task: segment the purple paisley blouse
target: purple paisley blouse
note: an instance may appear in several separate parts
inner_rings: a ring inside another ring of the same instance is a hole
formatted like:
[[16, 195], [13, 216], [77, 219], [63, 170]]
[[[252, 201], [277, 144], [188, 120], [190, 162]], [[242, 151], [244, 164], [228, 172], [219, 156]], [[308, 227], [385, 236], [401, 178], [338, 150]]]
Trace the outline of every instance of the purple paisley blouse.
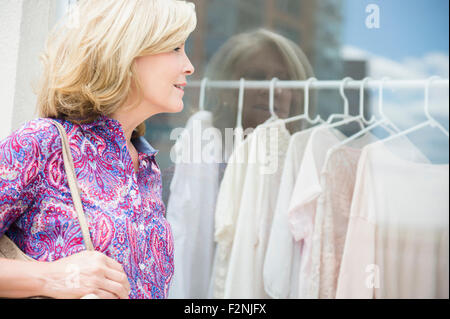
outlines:
[[[165, 207], [161, 197], [162, 188], [160, 170], [155, 158], [157, 151], [142, 137], [132, 140], [139, 154], [139, 169], [136, 173], [127, 148], [124, 132], [121, 125], [117, 120], [105, 116], [101, 116], [92, 123], [77, 125], [68, 121], [58, 120], [66, 130], [69, 140], [82, 202], [94, 248], [119, 262], [127, 275], [131, 286], [130, 298], [166, 298], [173, 273], [173, 239], [170, 226], [165, 217]], [[61, 139], [55, 125], [45, 118], [39, 118], [27, 122], [0, 143], [0, 236], [6, 233], [28, 256], [40, 261], [53, 261], [86, 250], [71, 196], [63, 163]]]

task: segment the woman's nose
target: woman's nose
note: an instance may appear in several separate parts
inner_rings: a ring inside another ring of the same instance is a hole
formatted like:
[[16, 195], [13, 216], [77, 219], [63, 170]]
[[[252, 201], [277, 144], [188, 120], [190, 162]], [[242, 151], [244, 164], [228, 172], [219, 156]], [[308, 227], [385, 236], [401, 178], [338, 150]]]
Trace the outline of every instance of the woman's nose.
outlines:
[[191, 62], [190, 61], [188, 57], [187, 59], [187, 63], [185, 67], [184, 73], [188, 75], [192, 75], [195, 71], [195, 69]]

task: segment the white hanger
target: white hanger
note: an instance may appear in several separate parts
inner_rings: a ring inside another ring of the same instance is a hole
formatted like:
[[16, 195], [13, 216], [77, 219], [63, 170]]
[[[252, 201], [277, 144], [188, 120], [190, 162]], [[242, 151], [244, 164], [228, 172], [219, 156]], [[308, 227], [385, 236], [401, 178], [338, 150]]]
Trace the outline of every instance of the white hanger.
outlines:
[[347, 81], [354, 80], [350, 77], [345, 77], [342, 81], [341, 85], [340, 86], [340, 94], [344, 101], [344, 112], [343, 114], [339, 113], [335, 113], [329, 116], [327, 123], [331, 124], [334, 119], [339, 118], [347, 118], [349, 115], [349, 106], [347, 97], [345, 96], [344, 87]]
[[[362, 122], [367, 125], [373, 124], [377, 121], [373, 113], [370, 120], [366, 120], [364, 116], [364, 89], [366, 81], [372, 80], [372, 77], [366, 77], [361, 81], [360, 94], [360, 113]], [[387, 120], [388, 122], [382, 121], [378, 120], [378, 123], [387, 131], [392, 134], [399, 131], [397, 127], [393, 123], [389, 121], [387, 117], [384, 117], [383, 120]], [[384, 83], [388, 78], [385, 77], [381, 80], [379, 88], [379, 101], [378, 105], [379, 113], [384, 116], [382, 109], [383, 98], [382, 97], [383, 93], [383, 89]], [[385, 124], [389, 124], [395, 129], [393, 130]]]
[[312, 81], [317, 81], [317, 79], [313, 77], [311, 77], [306, 81], [304, 91], [304, 114], [299, 115], [295, 116], [285, 119], [281, 120], [285, 123], [289, 123], [298, 120], [305, 119], [311, 124], [315, 124], [319, 122], [323, 122], [323, 121], [320, 116], [321, 115], [317, 115], [316, 118], [312, 119], [310, 118], [309, 113], [309, 87]]
[[399, 137], [406, 135], [410, 133], [418, 130], [426, 126], [436, 127], [444, 134], [449, 138], [449, 132], [430, 115], [429, 110], [429, 88], [432, 81], [440, 77], [436, 76], [431, 76], [427, 81], [425, 85], [425, 95], [424, 112], [427, 118], [427, 120], [419, 124], [401, 132], [389, 137], [382, 140], [384, 142], [386, 142]]
[[[339, 113], [337, 113], [330, 115], [327, 121], [327, 123], [332, 125], [328, 127], [334, 127], [343, 125], [349, 123], [353, 121], [357, 121], [361, 128], [362, 129], [364, 128], [364, 124], [361, 120], [361, 115], [355, 116], [353, 116], [349, 115], [349, 105], [347, 97], [345, 96], [344, 87], [347, 82], [351, 80], [354, 80], [350, 77], [345, 77], [342, 81], [341, 85], [340, 86], [340, 94], [344, 101], [344, 112], [343, 114]], [[333, 124], [331, 124], [334, 119], [339, 119], [339, 118], [344, 120]]]
[[269, 96], [269, 110], [271, 114], [271, 116], [268, 121], [269, 122], [270, 122], [279, 118], [278, 117], [275, 113], [274, 110], [274, 94], [275, 82], [277, 82], [279, 78], [273, 77], [270, 83]]
[[389, 77], [383, 77], [380, 82], [379, 88], [378, 105], [378, 111], [382, 119], [384, 119], [383, 123], [384, 123], [388, 124], [394, 128], [396, 132], [399, 132], [400, 130], [397, 126], [386, 117], [384, 113], [383, 102], [383, 94], [384, 90], [383, 89], [385, 81], [389, 80]]
[[372, 124], [367, 127], [363, 129], [344, 140], [333, 146], [331, 149], [332, 150], [336, 149], [352, 141], [368, 132], [374, 128], [378, 126], [382, 126], [385, 130], [392, 134], [396, 133], [387, 127], [387, 123], [392, 126], [399, 132], [395, 125], [384, 115], [383, 108], [383, 96], [382, 92], [383, 92], [384, 83], [388, 78], [383, 78], [380, 83], [379, 90], [379, 101], [378, 105], [379, 113], [382, 119], [374, 122], [375, 118], [373, 115], [369, 121], [365, 121], [364, 116], [364, 110], [363, 106], [364, 100], [364, 86], [369, 77], [366, 77], [362, 82], [360, 90], [360, 112], [361, 120], [368, 124]]
[[207, 80], [208, 82], [208, 78], [205, 77], [204, 79], [203, 77], [200, 88], [199, 105], [199, 110], [202, 111], [204, 110], [205, 91]]
[[240, 84], [238, 102], [238, 110], [236, 123], [236, 127], [238, 128], [242, 128], [242, 113], [243, 109], [244, 93], [244, 89], [245, 79], [243, 78], [240, 79]]
[[362, 80], [360, 88], [360, 104], [359, 109], [361, 117], [362, 122], [367, 125], [372, 124], [376, 120], [373, 114], [372, 113], [371, 118], [370, 120], [366, 120], [364, 116], [364, 91], [365, 83], [373, 79], [370, 77], [366, 77]]
[[[324, 120], [318, 115], [313, 119], [310, 118], [309, 113], [309, 89], [311, 82], [316, 81], [317, 81], [317, 79], [313, 77], [311, 77], [306, 81], [304, 91], [304, 114], [302, 114], [291, 117], [284, 119], [279, 120], [284, 123], [284, 124], [303, 119], [305, 119], [311, 124], [324, 123]], [[265, 125], [269, 126], [277, 123], [268, 123]]]
[[[347, 81], [352, 80], [352, 78], [348, 77], [347, 77], [343, 79], [343, 80], [340, 87], [340, 93], [344, 100], [344, 114], [337, 113], [335, 114], [330, 115], [327, 122], [326, 121], [327, 125], [328, 128], [332, 128], [340, 126], [354, 121], [358, 121], [358, 125], [359, 123], [362, 130], [365, 126], [361, 120], [361, 115], [356, 116], [352, 116], [348, 114], [348, 101], [345, 95], [344, 90], [344, 86]], [[331, 124], [334, 118], [335, 119], [337, 118], [341, 118], [342, 120], [338, 122]]]

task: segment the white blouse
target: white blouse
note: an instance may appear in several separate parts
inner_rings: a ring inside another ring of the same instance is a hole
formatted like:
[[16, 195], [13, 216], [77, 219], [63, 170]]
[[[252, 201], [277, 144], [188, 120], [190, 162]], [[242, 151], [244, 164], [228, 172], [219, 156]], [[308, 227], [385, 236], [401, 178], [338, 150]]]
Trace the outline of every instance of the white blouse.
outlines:
[[297, 293], [299, 259], [301, 250], [299, 243], [294, 241], [292, 234], [289, 230], [288, 225], [288, 207], [300, 166], [303, 159], [304, 152], [312, 129], [308, 129], [292, 135], [286, 152], [286, 156], [278, 193], [276, 206], [270, 232], [269, 239], [264, 262], [263, 274], [265, 291], [270, 297], [278, 299], [294, 298], [298, 298]]
[[202, 139], [202, 135], [212, 128], [212, 113], [208, 111], [199, 111], [189, 118], [185, 130], [176, 143], [174, 149], [176, 157], [175, 171], [170, 186], [170, 195], [167, 207], [167, 219], [172, 227], [174, 239], [174, 275], [169, 293], [169, 298], [207, 298], [208, 289], [212, 266], [214, 247], [214, 216], [219, 184], [218, 180], [220, 149], [220, 141], [212, 139]]
[[263, 267], [265, 254], [279, 187], [286, 152], [290, 138], [290, 134], [283, 122], [277, 122], [269, 127], [258, 127], [254, 133], [254, 137], [249, 144], [249, 163], [243, 188], [239, 211], [235, 224], [235, 233], [231, 251], [227, 276], [225, 282], [224, 298], [256, 298], [260, 299], [269, 297], [265, 292], [263, 284]]

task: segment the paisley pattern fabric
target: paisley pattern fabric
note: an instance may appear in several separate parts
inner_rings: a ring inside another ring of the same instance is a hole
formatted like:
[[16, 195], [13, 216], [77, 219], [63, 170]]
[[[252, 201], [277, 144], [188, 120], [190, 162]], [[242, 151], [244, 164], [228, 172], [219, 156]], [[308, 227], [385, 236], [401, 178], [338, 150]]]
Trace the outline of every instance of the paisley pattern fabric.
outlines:
[[[162, 200], [162, 185], [159, 167], [155, 159], [157, 152], [143, 137], [131, 140], [139, 154], [139, 171], [135, 171], [132, 159], [129, 154], [123, 129], [117, 120], [103, 116], [91, 123], [78, 125], [64, 120], [58, 119], [67, 132], [83, 206], [94, 248], [121, 263], [131, 285], [130, 298], [166, 298], [173, 273], [173, 239], [170, 225], [165, 218], [165, 206]], [[82, 234], [76, 215], [63, 163], [61, 139], [55, 125], [47, 118], [39, 118], [27, 122], [0, 143], [0, 237], [5, 233], [28, 255], [36, 260], [51, 262], [85, 250]]]

